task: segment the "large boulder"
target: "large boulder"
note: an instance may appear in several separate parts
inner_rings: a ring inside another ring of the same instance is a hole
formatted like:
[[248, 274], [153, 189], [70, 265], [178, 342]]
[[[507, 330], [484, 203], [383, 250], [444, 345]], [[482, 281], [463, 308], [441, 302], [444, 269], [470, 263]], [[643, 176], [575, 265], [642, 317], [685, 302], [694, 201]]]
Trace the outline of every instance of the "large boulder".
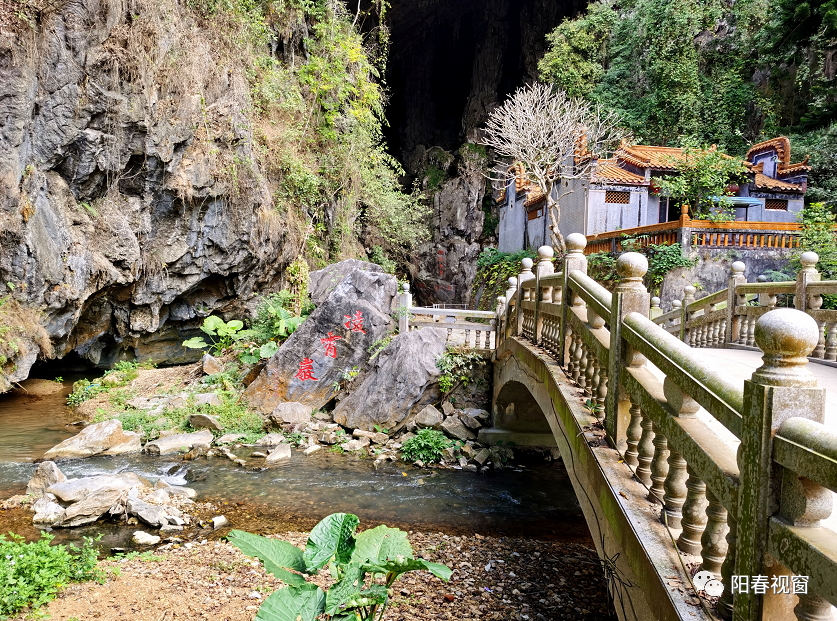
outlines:
[[30, 495], [39, 497], [43, 495], [47, 488], [67, 480], [66, 476], [62, 473], [54, 462], [50, 461], [45, 461], [39, 464], [34, 474], [28, 483], [26, 493]]
[[163, 455], [180, 451], [183, 448], [190, 450], [197, 446], [201, 446], [205, 448], [209, 448], [213, 440], [213, 434], [207, 430], [183, 434], [177, 434], [158, 439], [145, 445], [144, 451], [151, 454]]
[[348, 259], [328, 266], [320, 270], [309, 273], [309, 289], [313, 303], [318, 306], [327, 299], [329, 295], [350, 273], [356, 269], [372, 272], [384, 272], [383, 268], [376, 264], [355, 259]]
[[428, 404], [416, 415], [415, 422], [419, 428], [426, 428], [439, 429], [444, 419], [443, 414], [436, 409], [432, 404]]
[[372, 431], [376, 425], [394, 432], [415, 408], [420, 408], [430, 402], [439, 392], [434, 388], [440, 374], [435, 362], [444, 352], [447, 336], [445, 331], [432, 328], [423, 329], [399, 335], [375, 358], [374, 366], [365, 376], [362, 382], [345, 398], [340, 401], [333, 413], [334, 421], [346, 427]]
[[72, 479], [50, 486], [46, 491], [54, 495], [61, 501], [67, 503], [77, 502], [102, 489], [114, 489], [122, 491], [127, 491], [134, 487], [151, 487], [150, 482], [134, 473], [127, 472], [114, 475], [99, 475], [76, 479]]
[[63, 527], [72, 527], [94, 522], [110, 510], [110, 508], [118, 503], [124, 494], [124, 490], [115, 488], [103, 488], [95, 491], [86, 497], [70, 505], [66, 510], [58, 526]]
[[386, 335], [393, 320], [390, 316], [393, 301], [397, 292], [397, 282], [394, 276], [379, 272], [372, 272], [355, 269], [330, 293], [326, 299], [282, 345], [245, 393], [250, 405], [257, 408], [264, 414], [270, 414], [279, 403], [298, 402], [318, 410], [334, 396], [333, 383], [342, 381], [343, 370], [364, 366], [369, 356], [368, 351], [371, 345]]
[[88, 426], [78, 434], [60, 443], [46, 452], [44, 458], [48, 460], [67, 458], [82, 458], [100, 454], [109, 455], [115, 455], [141, 451], [140, 435], [134, 432], [123, 432], [121, 421], [114, 419]]
[[286, 403], [281, 403], [276, 406], [270, 416], [271, 421], [277, 425], [290, 424], [295, 424], [309, 422], [313, 411], [311, 406], [295, 402], [290, 402]]
[[218, 418], [212, 415], [199, 413], [190, 415], [189, 422], [194, 429], [212, 429], [220, 431], [224, 429], [223, 428]]

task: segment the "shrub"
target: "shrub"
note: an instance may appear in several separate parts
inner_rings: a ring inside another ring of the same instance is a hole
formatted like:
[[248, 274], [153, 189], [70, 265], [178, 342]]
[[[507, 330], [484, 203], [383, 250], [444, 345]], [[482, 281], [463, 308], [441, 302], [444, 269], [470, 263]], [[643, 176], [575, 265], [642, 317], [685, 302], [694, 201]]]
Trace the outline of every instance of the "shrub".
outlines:
[[221, 318], [211, 315], [206, 317], [200, 329], [212, 338], [210, 343], [207, 343], [203, 337], [194, 337], [183, 342], [182, 345], [187, 348], [200, 349], [211, 347], [218, 356], [232, 346], [239, 331], [243, 329], [244, 325], [240, 320], [232, 320], [228, 322], [224, 322]]
[[[230, 532], [227, 539], [245, 554], [257, 557], [265, 563], [265, 569], [288, 585], [272, 593], [260, 607], [257, 618], [267, 621], [297, 620], [312, 621], [319, 618], [366, 621], [382, 618], [387, 607], [390, 587], [403, 573], [424, 569], [447, 582], [452, 572], [447, 566], [415, 558], [405, 532], [382, 525], [355, 535], [359, 519], [356, 515], [339, 513], [327, 516], [312, 529], [304, 550], [284, 541], [267, 538], [236, 530]], [[306, 576], [315, 576], [326, 564], [336, 582], [326, 591], [306, 580]]]
[[407, 440], [402, 446], [402, 454], [405, 460], [410, 461], [420, 460], [425, 463], [434, 463], [440, 461], [443, 455], [444, 450], [453, 445], [452, 443], [441, 431], [430, 429], [421, 429], [414, 437]]
[[471, 374], [475, 367], [485, 365], [485, 359], [479, 353], [463, 348], [452, 348], [446, 350], [442, 356], [436, 361], [436, 365], [440, 370], [439, 386], [443, 393], [447, 394], [460, 384], [468, 384]]
[[5, 618], [18, 612], [27, 606], [34, 610], [53, 599], [60, 589], [69, 582], [78, 582], [93, 580], [104, 583], [105, 573], [97, 568], [97, 552], [89, 538], [85, 538], [85, 543], [80, 550], [74, 546], [50, 545], [54, 537], [44, 532], [38, 541], [26, 543], [22, 537], [9, 533], [9, 539], [0, 534], [0, 558], [5, 559], [0, 564], [0, 617]]

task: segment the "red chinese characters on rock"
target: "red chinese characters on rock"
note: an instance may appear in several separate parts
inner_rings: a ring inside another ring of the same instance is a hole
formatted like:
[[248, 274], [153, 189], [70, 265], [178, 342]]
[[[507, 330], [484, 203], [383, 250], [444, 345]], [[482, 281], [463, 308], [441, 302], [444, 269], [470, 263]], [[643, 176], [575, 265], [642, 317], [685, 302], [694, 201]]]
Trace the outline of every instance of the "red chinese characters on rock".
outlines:
[[321, 342], [325, 347], [325, 356], [328, 357], [336, 358], [336, 349], [335, 345], [336, 341], [342, 338], [342, 337], [334, 335], [333, 332], [329, 332], [326, 338], [322, 338]]
[[300, 361], [299, 370], [294, 376], [302, 381], [310, 380], [317, 381], [319, 379], [313, 376], [313, 360], [305, 357], [301, 363]]
[[356, 311], [352, 316], [344, 315], [345, 320], [344, 325], [347, 329], [349, 329], [353, 332], [360, 332], [365, 334], [365, 331], [363, 329], [363, 317], [361, 311]]

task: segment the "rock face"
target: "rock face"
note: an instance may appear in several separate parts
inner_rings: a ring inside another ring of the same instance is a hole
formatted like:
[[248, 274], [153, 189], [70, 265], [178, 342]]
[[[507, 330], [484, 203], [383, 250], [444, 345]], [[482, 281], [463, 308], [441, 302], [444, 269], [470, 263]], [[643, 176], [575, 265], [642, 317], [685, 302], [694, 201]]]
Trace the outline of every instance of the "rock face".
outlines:
[[427, 405], [418, 413], [415, 419], [416, 425], [420, 428], [426, 428], [439, 429], [445, 417], [432, 405]]
[[30, 480], [27, 486], [26, 493], [35, 496], [42, 496], [47, 489], [53, 485], [63, 482], [67, 480], [66, 476], [60, 471], [54, 462], [50, 461], [44, 461], [39, 464], [33, 476]]
[[70, 505], [66, 510], [60, 523], [60, 527], [72, 527], [94, 522], [110, 510], [113, 505], [117, 504], [123, 495], [123, 490], [116, 488], [103, 488], [95, 491], [81, 500]]
[[328, 266], [320, 270], [314, 271], [309, 274], [309, 289], [313, 303], [318, 306], [326, 300], [328, 296], [345, 277], [355, 269], [360, 269], [369, 272], [384, 272], [383, 268], [376, 264], [355, 259], [348, 259]]
[[[270, 192], [253, 149], [252, 123], [246, 116], [250, 89], [242, 66], [218, 63], [212, 32], [198, 27], [188, 13], [171, 3], [125, 10], [116, 3], [85, 1], [54, 6], [28, 29], [5, 28], [0, 50], [0, 232], [0, 283], [15, 283], [14, 298], [49, 337], [40, 348], [34, 337], [22, 338], [19, 353], [8, 367], [16, 382], [26, 377], [40, 350], [48, 355], [50, 338], [59, 358], [73, 351], [100, 368], [111, 366], [120, 356], [171, 363], [194, 361], [201, 354], [180, 345], [194, 333], [205, 315], [223, 308], [228, 318], [244, 315], [247, 300], [274, 283], [298, 252], [273, 214]], [[140, 40], [153, 59], [133, 47]]]
[[271, 421], [277, 425], [302, 423], [310, 421], [313, 410], [310, 406], [297, 402], [279, 403], [276, 407], [275, 407], [270, 416]]
[[424, 328], [420, 330], [398, 335], [375, 359], [374, 366], [365, 376], [360, 384], [352, 388], [352, 392], [339, 402], [333, 413], [335, 422], [347, 427], [373, 431], [375, 425], [394, 431], [415, 408], [423, 406], [437, 395], [435, 391], [428, 390], [438, 378], [439, 372], [436, 366], [436, 359], [443, 354], [446, 342], [446, 335], [444, 331], [431, 328]]
[[211, 432], [207, 430], [198, 432], [172, 435], [147, 443], [143, 450], [148, 453], [162, 455], [180, 451], [182, 448], [191, 449], [197, 446], [201, 446], [208, 449], [213, 440], [213, 436]]
[[107, 455], [115, 455], [133, 452], [139, 452], [141, 448], [140, 435], [134, 432], [123, 432], [121, 421], [114, 419], [91, 425], [85, 428], [78, 434], [60, 443], [46, 452], [44, 458], [49, 460], [67, 458], [82, 458], [100, 454]]
[[102, 489], [114, 489], [126, 491], [134, 487], [150, 487], [149, 481], [133, 473], [121, 473], [117, 475], [100, 475], [78, 479], [67, 480], [49, 487], [46, 492], [54, 495], [61, 501], [67, 503], [76, 502]]
[[371, 272], [355, 269], [329, 294], [327, 298], [283, 344], [245, 393], [250, 404], [269, 415], [279, 403], [296, 402], [318, 409], [327, 403], [334, 393], [333, 383], [342, 380], [342, 371], [362, 366], [369, 357], [368, 351], [372, 344], [386, 335], [393, 320], [390, 316], [393, 300], [397, 292], [397, 282], [394, 276], [379, 272]]

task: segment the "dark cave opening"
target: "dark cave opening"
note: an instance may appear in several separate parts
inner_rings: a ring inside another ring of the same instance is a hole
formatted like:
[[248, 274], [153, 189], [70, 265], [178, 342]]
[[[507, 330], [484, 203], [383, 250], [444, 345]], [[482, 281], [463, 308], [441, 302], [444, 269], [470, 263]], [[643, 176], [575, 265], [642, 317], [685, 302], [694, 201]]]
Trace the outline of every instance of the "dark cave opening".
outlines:
[[488, 112], [518, 87], [537, 78], [537, 63], [546, 48], [545, 35], [565, 18], [573, 15], [586, 6], [584, 0], [459, 0], [453, 2], [438, 0], [393, 0], [388, 20], [391, 31], [391, 44], [386, 79], [390, 97], [386, 113], [389, 124], [385, 136], [390, 150], [410, 167], [410, 153], [420, 145], [424, 147], [438, 146], [452, 151], [476, 136], [476, 129], [483, 123]]

